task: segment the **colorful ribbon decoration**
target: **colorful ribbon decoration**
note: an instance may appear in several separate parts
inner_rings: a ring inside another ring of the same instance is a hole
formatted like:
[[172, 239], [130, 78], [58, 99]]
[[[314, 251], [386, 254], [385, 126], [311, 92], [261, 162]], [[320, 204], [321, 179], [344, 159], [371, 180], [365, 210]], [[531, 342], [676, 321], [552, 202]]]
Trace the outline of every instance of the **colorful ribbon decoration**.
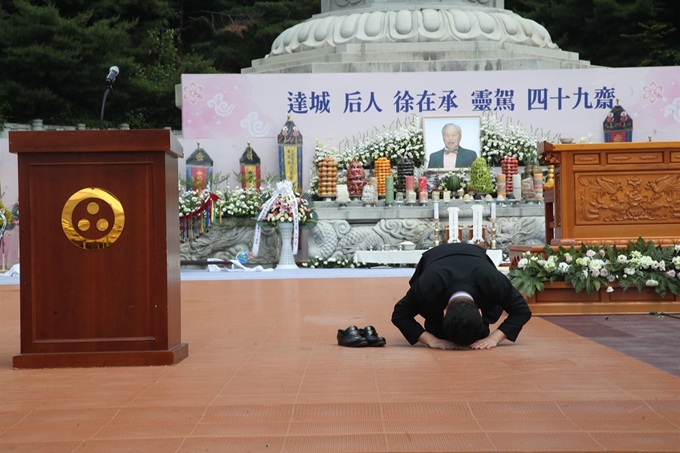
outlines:
[[210, 194], [205, 201], [203, 201], [199, 207], [192, 212], [186, 215], [180, 217], [180, 240], [192, 240], [205, 232], [215, 220], [215, 211], [214, 203], [220, 198], [215, 194]]

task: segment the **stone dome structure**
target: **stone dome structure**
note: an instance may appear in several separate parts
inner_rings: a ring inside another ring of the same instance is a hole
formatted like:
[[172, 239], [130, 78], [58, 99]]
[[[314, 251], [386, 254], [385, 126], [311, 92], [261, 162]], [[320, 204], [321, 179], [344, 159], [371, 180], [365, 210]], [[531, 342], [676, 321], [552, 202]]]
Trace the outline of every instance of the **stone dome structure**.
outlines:
[[475, 41], [501, 42], [540, 48], [557, 49], [546, 29], [537, 23], [505, 10], [496, 10], [486, 11], [474, 8], [448, 8], [446, 9], [417, 9], [410, 10], [365, 12], [339, 16], [329, 16], [310, 19], [285, 31], [273, 43], [270, 56], [275, 56], [347, 44], [456, 42]]
[[547, 69], [591, 67], [589, 62], [579, 60], [577, 54], [560, 50], [552, 41], [549, 32], [540, 24], [503, 9], [503, 0], [449, 0], [416, 2], [400, 0], [323, 0], [321, 13], [284, 31], [273, 43], [270, 54], [263, 59], [253, 61], [253, 66], [242, 72], [300, 72], [390, 72], [456, 70]]

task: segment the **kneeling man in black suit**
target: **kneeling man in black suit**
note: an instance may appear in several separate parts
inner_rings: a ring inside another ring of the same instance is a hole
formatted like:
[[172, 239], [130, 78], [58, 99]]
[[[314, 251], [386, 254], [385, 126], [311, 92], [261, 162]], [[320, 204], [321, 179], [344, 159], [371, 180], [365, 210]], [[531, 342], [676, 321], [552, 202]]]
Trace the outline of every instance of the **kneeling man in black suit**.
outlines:
[[[409, 283], [410, 288], [406, 294], [394, 307], [392, 322], [412, 345], [419, 342], [431, 348], [450, 349], [465, 347], [476, 349], [490, 349], [507, 339], [514, 342], [523, 327], [531, 317], [531, 312], [523, 296], [497, 268], [482, 248], [472, 244], [452, 243], [434, 247], [423, 254]], [[504, 311], [509, 315], [493, 333], [488, 326], [498, 321]], [[418, 314], [426, 320], [424, 328], [414, 319]]]

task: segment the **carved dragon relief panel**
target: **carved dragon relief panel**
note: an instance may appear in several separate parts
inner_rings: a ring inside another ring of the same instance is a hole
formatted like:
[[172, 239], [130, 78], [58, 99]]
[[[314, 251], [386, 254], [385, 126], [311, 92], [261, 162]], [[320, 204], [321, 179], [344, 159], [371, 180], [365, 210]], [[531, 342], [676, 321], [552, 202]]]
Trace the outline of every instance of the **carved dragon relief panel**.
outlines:
[[630, 224], [641, 221], [650, 221], [664, 223], [678, 223], [680, 219], [680, 173], [674, 173], [661, 176], [654, 174], [625, 174], [618, 176], [606, 175], [589, 176], [576, 174], [576, 191], [575, 195], [577, 223], [596, 223], [601, 222]]

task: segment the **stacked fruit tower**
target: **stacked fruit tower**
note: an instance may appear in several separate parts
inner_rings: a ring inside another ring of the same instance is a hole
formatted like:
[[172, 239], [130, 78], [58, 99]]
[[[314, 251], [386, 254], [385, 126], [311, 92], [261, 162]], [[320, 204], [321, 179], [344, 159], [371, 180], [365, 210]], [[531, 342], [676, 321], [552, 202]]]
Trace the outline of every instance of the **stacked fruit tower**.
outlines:
[[398, 192], [406, 192], [406, 183], [405, 185], [406, 176], [413, 176], [415, 166], [413, 161], [409, 159], [402, 159], [397, 165], [397, 178], [395, 186], [395, 190]]
[[347, 184], [349, 193], [351, 197], [361, 197], [366, 180], [365, 172], [363, 166], [360, 162], [356, 161], [351, 161], [347, 173]]
[[377, 186], [378, 196], [385, 196], [386, 192], [386, 185], [385, 178], [392, 175], [390, 161], [387, 157], [380, 157], [375, 161], [374, 166], [374, 174], [377, 179]]
[[332, 157], [325, 157], [322, 161], [318, 163], [318, 171], [319, 179], [318, 184], [319, 192], [319, 196], [323, 198], [336, 197], [338, 166], [337, 162]]
[[506, 184], [505, 188], [507, 193], [510, 194], [513, 192], [513, 185], [512, 176], [518, 173], [518, 162], [517, 158], [513, 157], [504, 157], [501, 162], [501, 169], [502, 173], [506, 176], [505, 180]]

